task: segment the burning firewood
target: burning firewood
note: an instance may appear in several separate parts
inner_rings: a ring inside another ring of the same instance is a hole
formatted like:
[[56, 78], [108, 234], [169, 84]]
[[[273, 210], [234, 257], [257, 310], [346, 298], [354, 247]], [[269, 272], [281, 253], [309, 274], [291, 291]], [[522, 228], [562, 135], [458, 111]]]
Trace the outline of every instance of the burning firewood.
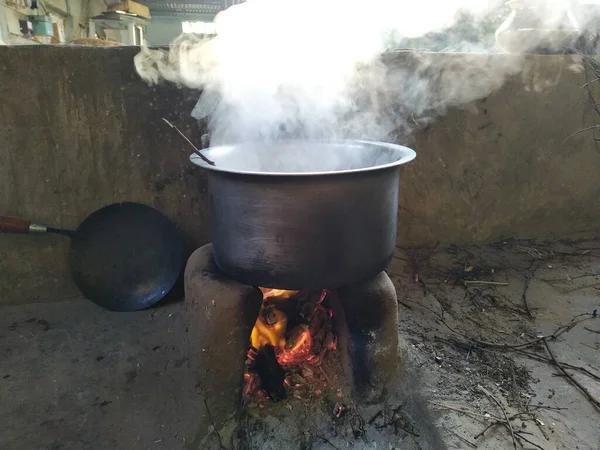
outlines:
[[[328, 291], [313, 292], [309, 291], [290, 291], [260, 288], [264, 296], [263, 304], [251, 335], [251, 344], [248, 352], [245, 394], [250, 394], [258, 389], [262, 389], [275, 401], [282, 399], [285, 395], [285, 386], [294, 389], [311, 382], [313, 371], [304, 365], [318, 366], [322, 363], [327, 351], [336, 348], [336, 340], [332, 323], [332, 312], [322, 304]], [[293, 381], [301, 372], [305, 382]]]
[[255, 372], [260, 381], [258, 386], [265, 391], [273, 401], [277, 402], [285, 398], [286, 394], [284, 387], [285, 372], [279, 364], [275, 355], [275, 351], [273, 346], [266, 344], [257, 351], [253, 363], [248, 367], [249, 372]]

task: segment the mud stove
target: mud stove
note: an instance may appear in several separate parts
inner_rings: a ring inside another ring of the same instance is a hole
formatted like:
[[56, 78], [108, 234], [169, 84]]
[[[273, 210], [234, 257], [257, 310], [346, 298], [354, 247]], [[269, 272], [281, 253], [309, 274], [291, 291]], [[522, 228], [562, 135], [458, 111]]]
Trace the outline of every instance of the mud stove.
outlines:
[[[397, 297], [394, 286], [384, 271], [367, 281], [330, 290], [314, 291], [274, 291], [240, 283], [222, 273], [214, 262], [212, 245], [208, 244], [194, 252], [187, 264], [185, 275], [185, 300], [187, 307], [188, 333], [192, 346], [192, 364], [197, 377], [197, 385], [210, 408], [212, 419], [218, 427], [242, 409], [242, 405], [253, 395], [268, 401], [284, 400], [288, 396], [296, 396], [296, 390], [308, 388], [294, 381], [294, 372], [302, 372], [309, 389], [318, 394], [320, 390], [316, 378], [331, 382], [330, 388], [339, 390], [340, 397], [361, 403], [380, 401], [397, 370], [402, 357], [398, 337]], [[328, 351], [334, 353], [339, 364], [335, 369], [351, 392], [342, 392], [337, 377], [306, 377], [306, 373], [321, 372], [320, 367]]]

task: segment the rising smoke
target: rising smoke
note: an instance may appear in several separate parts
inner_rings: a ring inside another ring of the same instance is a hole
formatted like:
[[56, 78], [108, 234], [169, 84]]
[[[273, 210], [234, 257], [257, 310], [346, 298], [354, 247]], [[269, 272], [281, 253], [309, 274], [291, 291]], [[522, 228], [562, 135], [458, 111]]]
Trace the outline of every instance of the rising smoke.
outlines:
[[217, 36], [209, 40], [184, 34], [173, 42], [169, 52], [144, 48], [135, 58], [135, 66], [141, 77], [149, 83], [157, 83], [164, 79], [188, 87], [202, 89], [202, 95], [192, 114], [197, 118], [208, 117], [213, 145], [245, 141], [265, 141], [283, 138], [352, 138], [406, 141], [412, 130], [426, 125], [449, 108], [482, 98], [501, 86], [507, 78], [521, 70], [522, 57], [498, 58], [491, 54], [477, 55], [461, 54], [446, 58], [435, 58], [426, 53], [390, 58], [384, 56], [392, 38], [414, 38], [450, 27], [460, 12], [471, 14], [478, 20], [501, 0], [371, 0], [365, 3], [354, 0], [250, 0], [220, 13], [215, 20]]

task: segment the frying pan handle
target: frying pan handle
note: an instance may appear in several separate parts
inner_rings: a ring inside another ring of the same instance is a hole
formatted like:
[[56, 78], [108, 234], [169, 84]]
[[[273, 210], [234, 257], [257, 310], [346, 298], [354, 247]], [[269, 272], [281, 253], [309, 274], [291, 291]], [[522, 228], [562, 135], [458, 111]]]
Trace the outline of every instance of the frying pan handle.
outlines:
[[47, 227], [37, 224], [31, 223], [31, 221], [22, 218], [6, 216], [0, 216], [0, 232], [7, 233], [25, 234], [30, 233], [38, 232], [38, 233], [47, 231]]

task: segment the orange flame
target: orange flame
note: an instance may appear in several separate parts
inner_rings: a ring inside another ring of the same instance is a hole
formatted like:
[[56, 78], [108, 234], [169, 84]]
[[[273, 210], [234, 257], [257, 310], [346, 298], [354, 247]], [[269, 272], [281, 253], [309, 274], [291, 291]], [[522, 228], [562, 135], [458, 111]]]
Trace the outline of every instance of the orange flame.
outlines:
[[[253, 348], [258, 349], [265, 345], [269, 344], [276, 348], [284, 347], [286, 343], [285, 335], [287, 324], [287, 317], [283, 312], [273, 308], [266, 311], [264, 302], [251, 334], [250, 343]], [[259, 287], [263, 295], [263, 299], [277, 297], [275, 298], [288, 299], [300, 291], [268, 288]], [[264, 315], [269, 314], [268, 321]]]
[[288, 290], [278, 289], [259, 287], [263, 295], [263, 298], [271, 297], [275, 297], [285, 299], [287, 299], [300, 292], [296, 290]]
[[305, 329], [300, 335], [291, 348], [284, 347], [278, 354], [277, 357], [278, 362], [283, 366], [292, 365], [301, 362], [310, 358], [310, 352], [312, 345], [312, 337], [309, 329]]
[[[323, 290], [319, 298], [313, 305], [312, 315], [308, 323], [296, 325], [293, 330], [288, 330], [288, 317], [282, 309], [287, 310], [283, 304], [301, 291], [266, 288], [260, 287], [263, 297], [263, 302], [251, 334], [250, 341], [251, 346], [247, 356], [250, 364], [254, 360], [259, 350], [266, 345], [271, 345], [274, 349], [276, 360], [282, 368], [304, 364], [319, 366], [328, 350], [335, 350], [337, 343], [336, 337], [330, 331], [324, 344], [317, 344], [317, 353], [313, 353], [315, 349], [313, 343], [316, 323], [323, 318], [323, 312], [330, 317], [334, 314], [321, 304], [327, 295], [327, 291]], [[246, 382], [244, 394], [248, 394], [256, 390], [258, 380], [256, 374], [246, 372], [244, 377]], [[270, 301], [269, 299], [285, 300], [284, 302]]]
[[260, 314], [256, 321], [251, 334], [251, 346], [256, 349], [260, 349], [264, 345], [270, 344], [275, 348], [282, 347], [286, 344], [285, 335], [287, 324], [287, 317], [283, 312], [273, 309], [268, 313], [273, 315], [273, 323], [270, 325], [264, 322], [264, 321]]

